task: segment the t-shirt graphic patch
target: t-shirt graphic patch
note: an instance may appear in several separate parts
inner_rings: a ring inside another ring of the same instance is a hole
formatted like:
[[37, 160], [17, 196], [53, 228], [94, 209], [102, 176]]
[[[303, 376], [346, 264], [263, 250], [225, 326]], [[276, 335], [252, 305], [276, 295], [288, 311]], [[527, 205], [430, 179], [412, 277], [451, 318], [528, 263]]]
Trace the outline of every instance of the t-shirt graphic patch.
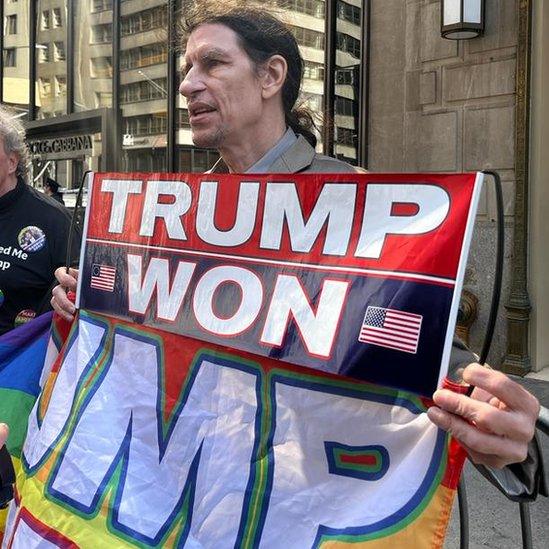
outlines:
[[18, 241], [20, 248], [27, 252], [36, 252], [43, 248], [46, 242], [46, 237], [44, 232], [41, 228], [34, 226], [28, 226], [20, 230], [18, 237]]

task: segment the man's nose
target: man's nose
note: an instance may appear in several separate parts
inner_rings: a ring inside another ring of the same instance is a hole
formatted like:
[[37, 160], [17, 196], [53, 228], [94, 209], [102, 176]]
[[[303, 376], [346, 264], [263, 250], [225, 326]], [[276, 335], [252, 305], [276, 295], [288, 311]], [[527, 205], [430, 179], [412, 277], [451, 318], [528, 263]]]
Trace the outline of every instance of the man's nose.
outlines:
[[202, 81], [195, 72], [194, 73], [192, 67], [186, 74], [181, 83], [179, 87], [179, 93], [187, 98], [189, 98], [197, 92], [201, 91], [205, 89], [204, 83]]

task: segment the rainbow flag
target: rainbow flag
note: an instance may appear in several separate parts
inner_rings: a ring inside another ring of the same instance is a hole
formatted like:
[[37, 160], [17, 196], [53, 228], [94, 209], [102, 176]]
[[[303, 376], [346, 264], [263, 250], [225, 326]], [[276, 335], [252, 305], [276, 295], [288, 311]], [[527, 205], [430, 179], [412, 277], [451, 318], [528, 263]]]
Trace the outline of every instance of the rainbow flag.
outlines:
[[[10, 426], [10, 435], [6, 444], [18, 471], [20, 468], [20, 456], [27, 428], [28, 417], [40, 390], [39, 383], [44, 364], [49, 337], [52, 313], [47, 313], [7, 333], [0, 337], [0, 420]], [[3, 530], [6, 511], [0, 511], [0, 537]]]
[[427, 401], [413, 394], [295, 366], [92, 313], [82, 310], [30, 416], [16, 498], [7, 524], [6, 547], [143, 547], [312, 547], [441, 548], [464, 457], [463, 451], [426, 418]]
[[[28, 419], [45, 379], [49, 376], [51, 367], [57, 358], [63, 342], [67, 335], [70, 325], [59, 317], [48, 312], [22, 325], [0, 337], [0, 421], [9, 425], [10, 433], [7, 444], [18, 477], [20, 478], [21, 468], [21, 453], [27, 430]], [[7, 510], [0, 510], [0, 542], [2, 539], [6, 518]]]

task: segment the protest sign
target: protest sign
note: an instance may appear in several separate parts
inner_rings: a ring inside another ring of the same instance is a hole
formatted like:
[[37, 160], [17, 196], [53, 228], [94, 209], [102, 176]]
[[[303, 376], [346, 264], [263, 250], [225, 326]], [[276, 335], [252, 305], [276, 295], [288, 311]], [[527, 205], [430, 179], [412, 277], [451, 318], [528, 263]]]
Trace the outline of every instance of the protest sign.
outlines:
[[[252, 176], [97, 174], [90, 189], [79, 285], [79, 315], [30, 418], [16, 503], [11, 508], [5, 544], [14, 548], [46, 543], [53, 547], [374, 547], [441, 547], [465, 453], [426, 418], [427, 397], [445, 373], [480, 178], [475, 176], [406, 175]], [[363, 380], [383, 381], [384, 387]]]
[[409, 390], [429, 397], [446, 375], [466, 262], [482, 175], [326, 175], [259, 176], [195, 175], [106, 175], [96, 176], [92, 187], [79, 296], [82, 308], [294, 364]]

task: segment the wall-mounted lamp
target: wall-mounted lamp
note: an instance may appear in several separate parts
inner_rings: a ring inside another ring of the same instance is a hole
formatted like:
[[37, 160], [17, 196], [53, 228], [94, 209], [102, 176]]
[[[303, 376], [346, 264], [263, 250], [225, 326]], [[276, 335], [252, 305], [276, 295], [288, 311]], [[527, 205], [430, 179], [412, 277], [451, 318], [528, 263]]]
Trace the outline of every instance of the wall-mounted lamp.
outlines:
[[457, 40], [474, 38], [482, 34], [484, 27], [484, 8], [485, 0], [441, 0], [441, 34], [443, 38]]

